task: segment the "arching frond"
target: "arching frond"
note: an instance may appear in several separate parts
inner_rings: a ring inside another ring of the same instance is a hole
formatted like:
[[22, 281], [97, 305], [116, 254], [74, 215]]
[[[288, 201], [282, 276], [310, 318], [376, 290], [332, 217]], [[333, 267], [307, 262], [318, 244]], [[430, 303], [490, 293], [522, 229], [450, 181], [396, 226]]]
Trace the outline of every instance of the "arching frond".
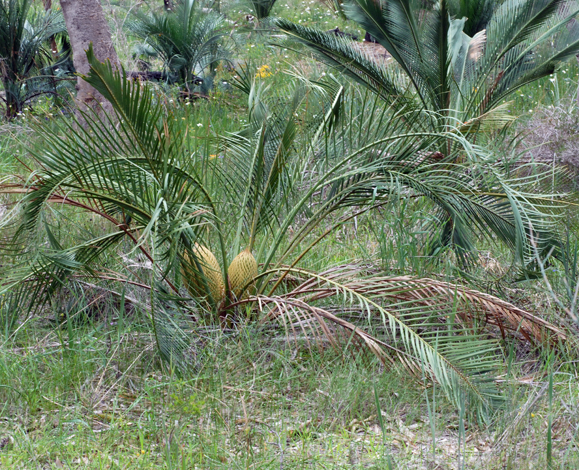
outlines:
[[[562, 0], [516, 0], [497, 3], [491, 13], [490, 6], [496, 2], [460, 2], [439, 0], [431, 10], [424, 11], [408, 0], [381, 2], [374, 0], [348, 0], [345, 4], [346, 14], [374, 36], [397, 63], [405, 75], [405, 81], [392, 81], [392, 74], [371, 63], [355, 52], [354, 43], [341, 40], [332, 40], [328, 35], [279, 19], [276, 24], [291, 38], [298, 41], [310, 49], [322, 60], [354, 77], [361, 84], [381, 96], [390, 104], [401, 97], [400, 83], [410, 83], [415, 96], [415, 107], [427, 109], [463, 122], [475, 119], [495, 108], [522, 86], [552, 73], [558, 65], [579, 52], [579, 26], [574, 20], [579, 12], [579, 7], [573, 2]], [[465, 4], [473, 5], [475, 17], [463, 16]], [[548, 43], [553, 45], [538, 55], [538, 48]], [[448, 125], [448, 121], [438, 119], [438, 126]], [[468, 18], [474, 19], [479, 26], [470, 26]], [[424, 18], [422, 22], [418, 21], [419, 10]]]
[[[363, 268], [355, 266], [343, 266], [318, 274], [294, 268], [280, 268], [276, 271], [280, 276], [289, 274], [302, 280], [298, 286], [284, 294], [259, 295], [246, 301], [256, 303], [263, 314], [262, 322], [279, 321], [295, 341], [301, 338], [309, 347], [326, 342], [341, 351], [348, 346], [356, 352], [369, 351], [390, 367], [396, 363], [420, 377], [424, 374], [440, 383], [447, 396], [458, 406], [464, 392], [467, 396], [471, 407], [483, 414], [500, 402], [498, 390], [493, 386], [493, 375], [500, 365], [500, 347], [496, 341], [488, 338], [488, 333], [483, 326], [491, 324], [497, 326], [503, 334], [521, 334], [534, 340], [543, 341], [545, 335], [553, 335], [559, 339], [565, 339], [564, 333], [543, 320], [495, 297], [456, 285], [429, 279], [417, 279], [410, 277], [363, 276]], [[348, 312], [363, 316], [355, 324], [347, 319]], [[371, 334], [360, 327], [365, 322]]]

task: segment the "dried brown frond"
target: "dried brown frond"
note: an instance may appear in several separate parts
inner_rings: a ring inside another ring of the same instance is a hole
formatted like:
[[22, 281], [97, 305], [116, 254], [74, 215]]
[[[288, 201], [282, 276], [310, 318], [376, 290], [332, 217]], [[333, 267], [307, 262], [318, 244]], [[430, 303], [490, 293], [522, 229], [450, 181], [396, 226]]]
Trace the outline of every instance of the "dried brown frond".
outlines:
[[[503, 337], [510, 335], [521, 336], [534, 343], [542, 343], [546, 341], [566, 340], [567, 336], [564, 331], [542, 318], [518, 307], [495, 296], [452, 283], [426, 278], [416, 278], [409, 276], [360, 278], [360, 266], [340, 266], [322, 274], [326, 279], [347, 280], [348, 287], [363, 295], [374, 297], [380, 297], [382, 301], [390, 305], [408, 302], [438, 310], [443, 323], [450, 308], [464, 324], [471, 328], [476, 323], [498, 327]], [[335, 295], [335, 288], [330, 285], [321, 285], [318, 278], [310, 277], [285, 296], [292, 297], [305, 295], [304, 302], [311, 302]]]
[[299, 340], [303, 340], [311, 350], [310, 336], [314, 339], [319, 349], [325, 338], [336, 351], [344, 352], [343, 345], [349, 343], [357, 352], [370, 352], [380, 359], [384, 364], [394, 365], [395, 361], [385, 350], [388, 350], [396, 354], [405, 366], [419, 376], [420, 370], [410, 356], [405, 352], [379, 340], [354, 324], [335, 315], [330, 310], [308, 304], [299, 299], [259, 296], [258, 300], [259, 310], [264, 314], [260, 322], [265, 323], [276, 320], [282, 323], [286, 330], [289, 339], [299, 346]]
[[[426, 278], [420, 279], [415, 279], [409, 276], [390, 278], [388, 282], [401, 286], [418, 287], [418, 289], [409, 289], [402, 297], [428, 305], [434, 305], [432, 299], [446, 298], [449, 302], [454, 302], [457, 313], [463, 321], [470, 325], [476, 320], [484, 319], [485, 323], [497, 326], [504, 336], [518, 332], [530, 341], [540, 343], [548, 339], [566, 340], [567, 336], [561, 329], [549, 322], [495, 296], [454, 284]], [[557, 338], [549, 338], [553, 335]]]
[[[283, 325], [289, 338], [298, 346], [305, 343], [310, 350], [315, 344], [319, 349], [328, 344], [341, 354], [347, 350], [363, 356], [371, 351], [386, 366], [400, 366], [421, 383], [426, 379], [439, 383], [451, 401], [458, 403], [464, 390], [469, 397], [469, 401], [483, 415], [502, 400], [495, 383], [496, 374], [503, 362], [500, 343], [488, 333], [497, 328], [503, 337], [510, 335], [533, 342], [556, 342], [567, 338], [562, 330], [543, 319], [494, 296], [455, 284], [431, 279], [406, 276], [388, 277], [369, 275], [366, 267], [358, 265], [343, 265], [320, 274], [293, 267], [278, 268], [262, 274], [277, 277], [276, 288], [288, 273], [302, 282], [289, 292], [276, 295], [276, 289], [268, 295], [258, 294], [238, 303], [254, 303], [260, 313], [262, 324], [274, 321]], [[359, 327], [361, 321], [367, 325], [367, 332]]]

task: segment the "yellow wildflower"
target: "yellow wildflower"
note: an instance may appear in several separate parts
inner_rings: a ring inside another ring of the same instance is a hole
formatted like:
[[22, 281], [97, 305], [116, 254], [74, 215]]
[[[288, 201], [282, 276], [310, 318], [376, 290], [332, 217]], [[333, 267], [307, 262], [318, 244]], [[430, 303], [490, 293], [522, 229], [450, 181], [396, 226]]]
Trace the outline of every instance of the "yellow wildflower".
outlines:
[[264, 78], [271, 76], [272, 74], [268, 65], [264, 65], [260, 67], [259, 67], [257, 72], [255, 77]]

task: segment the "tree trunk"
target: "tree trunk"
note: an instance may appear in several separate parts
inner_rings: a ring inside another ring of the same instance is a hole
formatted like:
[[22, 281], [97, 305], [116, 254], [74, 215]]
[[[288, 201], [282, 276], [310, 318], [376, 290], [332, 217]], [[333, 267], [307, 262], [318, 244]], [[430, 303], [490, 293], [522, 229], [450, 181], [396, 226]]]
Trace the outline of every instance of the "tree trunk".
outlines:
[[[73, 52], [73, 62], [77, 73], [81, 75], [87, 75], [90, 67], [85, 53], [92, 41], [95, 55], [98, 60], [103, 61], [110, 60], [113, 66], [118, 68], [120, 63], [112, 42], [110, 30], [105, 18], [101, 4], [99, 0], [62, 0], [60, 1]], [[112, 113], [112, 105], [106, 101], [102, 95], [80, 77], [78, 77], [76, 86], [77, 92], [76, 102], [81, 110], [88, 107], [97, 110], [100, 102], [106, 113]]]

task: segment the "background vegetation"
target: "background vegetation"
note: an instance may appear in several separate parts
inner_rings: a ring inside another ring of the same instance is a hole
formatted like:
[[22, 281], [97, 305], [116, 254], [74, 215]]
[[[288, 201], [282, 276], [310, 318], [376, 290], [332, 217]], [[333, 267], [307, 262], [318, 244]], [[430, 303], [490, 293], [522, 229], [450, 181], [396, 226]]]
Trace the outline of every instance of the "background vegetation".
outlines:
[[433, 2], [427, 1], [351, 2], [225, 2], [103, 3], [124, 72], [120, 74], [88, 53], [93, 69], [85, 79], [113, 104], [115, 114], [75, 113], [71, 96], [75, 78], [58, 2], [49, 7], [24, 0], [0, 0], [1, 133], [0, 145], [0, 467], [11, 468], [579, 468], [577, 360], [578, 246], [576, 212], [576, 140], [579, 33], [576, 2], [541, 1]]

